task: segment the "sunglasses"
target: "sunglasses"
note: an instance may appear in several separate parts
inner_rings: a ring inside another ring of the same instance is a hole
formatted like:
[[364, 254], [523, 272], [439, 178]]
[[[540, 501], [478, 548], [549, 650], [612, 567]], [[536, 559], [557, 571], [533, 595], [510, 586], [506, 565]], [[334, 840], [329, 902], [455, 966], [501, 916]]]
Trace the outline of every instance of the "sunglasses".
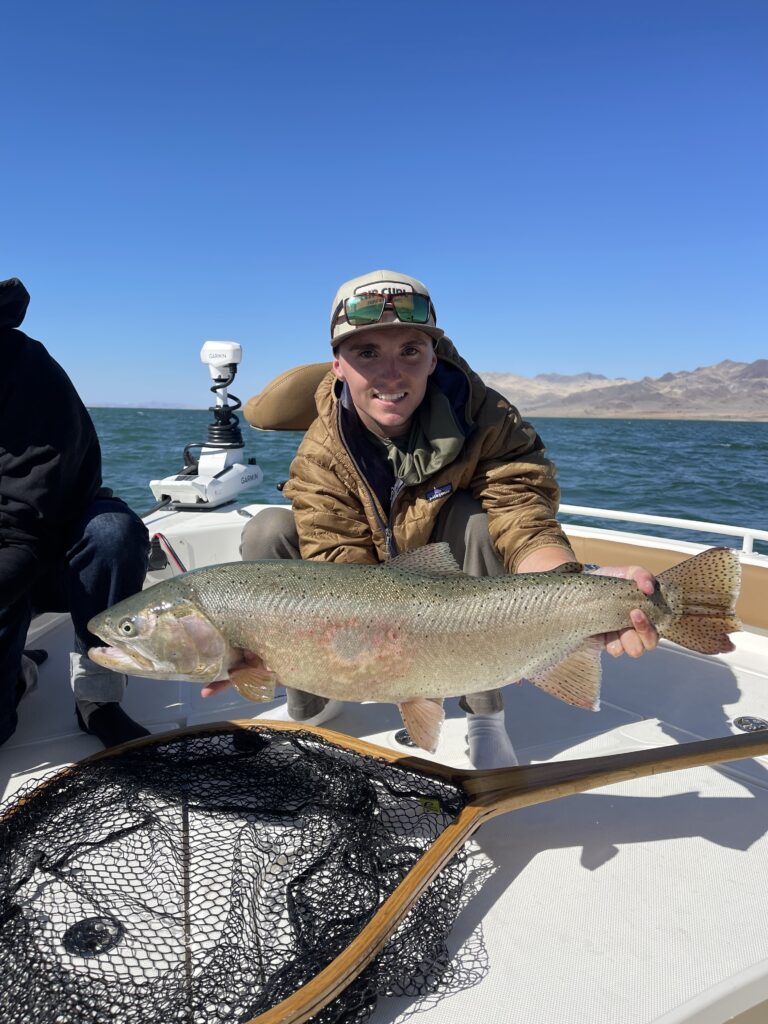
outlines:
[[422, 324], [429, 322], [432, 306], [429, 297], [419, 293], [386, 294], [378, 292], [368, 292], [347, 298], [337, 308], [334, 314], [334, 324], [343, 306], [346, 320], [354, 326], [362, 326], [379, 322], [387, 305], [391, 306], [400, 322]]

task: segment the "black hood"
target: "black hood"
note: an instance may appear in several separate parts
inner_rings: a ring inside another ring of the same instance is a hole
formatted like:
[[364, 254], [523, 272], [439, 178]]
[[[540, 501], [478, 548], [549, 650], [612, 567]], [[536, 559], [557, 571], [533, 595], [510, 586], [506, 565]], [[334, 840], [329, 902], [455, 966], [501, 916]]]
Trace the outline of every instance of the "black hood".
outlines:
[[17, 328], [23, 321], [30, 299], [29, 293], [18, 278], [11, 278], [0, 282], [0, 328]]

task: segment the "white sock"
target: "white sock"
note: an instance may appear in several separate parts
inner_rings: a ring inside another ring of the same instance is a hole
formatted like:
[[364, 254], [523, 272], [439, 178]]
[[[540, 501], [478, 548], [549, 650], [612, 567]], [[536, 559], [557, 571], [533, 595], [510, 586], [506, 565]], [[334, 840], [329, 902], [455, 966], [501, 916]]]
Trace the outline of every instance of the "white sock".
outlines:
[[518, 761], [510, 738], [506, 730], [504, 710], [489, 714], [474, 714], [470, 713], [466, 715], [470, 762], [475, 769], [480, 770], [517, 766]]
[[36, 663], [30, 658], [22, 654], [20, 669], [20, 673], [24, 683], [24, 690], [22, 697], [26, 696], [33, 692], [37, 687], [38, 683], [38, 668]]
[[329, 699], [321, 711], [307, 719], [299, 720], [294, 719], [289, 713], [287, 702], [273, 711], [264, 714], [264, 717], [278, 721], [296, 721], [301, 724], [313, 726], [323, 724], [340, 714], [344, 706], [344, 702], [331, 699]]

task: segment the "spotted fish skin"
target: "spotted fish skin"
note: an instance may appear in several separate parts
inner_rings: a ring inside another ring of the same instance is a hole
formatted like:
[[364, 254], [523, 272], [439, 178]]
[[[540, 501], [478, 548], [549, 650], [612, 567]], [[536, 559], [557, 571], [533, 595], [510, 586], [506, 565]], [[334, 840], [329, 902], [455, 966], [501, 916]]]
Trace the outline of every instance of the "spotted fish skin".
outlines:
[[[101, 662], [149, 677], [186, 679], [202, 683], [223, 677], [244, 651], [257, 654], [282, 684], [329, 698], [396, 702], [463, 695], [527, 678], [559, 698], [584, 707], [596, 707], [599, 693], [599, 643], [593, 636], [630, 626], [630, 610], [641, 608], [662, 636], [708, 655], [733, 649], [727, 634], [741, 628], [734, 611], [740, 578], [738, 553], [726, 548], [711, 548], [660, 574], [653, 595], [642, 595], [634, 582], [613, 577], [555, 572], [472, 578], [459, 571], [445, 544], [433, 544], [379, 566], [284, 560], [230, 563], [198, 569], [153, 586], [93, 618], [88, 629], [113, 647], [98, 649]], [[163, 619], [195, 625], [191, 638], [164, 650]], [[216, 664], [213, 657], [193, 671], [181, 664], [195, 644], [226, 652]]]

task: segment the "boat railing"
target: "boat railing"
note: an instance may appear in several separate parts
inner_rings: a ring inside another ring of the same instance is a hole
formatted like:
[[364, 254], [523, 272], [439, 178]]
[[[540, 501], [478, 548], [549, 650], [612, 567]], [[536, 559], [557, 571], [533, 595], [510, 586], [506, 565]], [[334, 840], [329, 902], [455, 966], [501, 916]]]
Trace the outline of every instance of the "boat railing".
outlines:
[[748, 555], [754, 553], [754, 541], [768, 542], [768, 530], [763, 530], [737, 526], [642, 513], [595, 508], [577, 505], [561, 504], [560, 511], [569, 515], [650, 525], [711, 534], [737, 537], [741, 539], [741, 550]]

